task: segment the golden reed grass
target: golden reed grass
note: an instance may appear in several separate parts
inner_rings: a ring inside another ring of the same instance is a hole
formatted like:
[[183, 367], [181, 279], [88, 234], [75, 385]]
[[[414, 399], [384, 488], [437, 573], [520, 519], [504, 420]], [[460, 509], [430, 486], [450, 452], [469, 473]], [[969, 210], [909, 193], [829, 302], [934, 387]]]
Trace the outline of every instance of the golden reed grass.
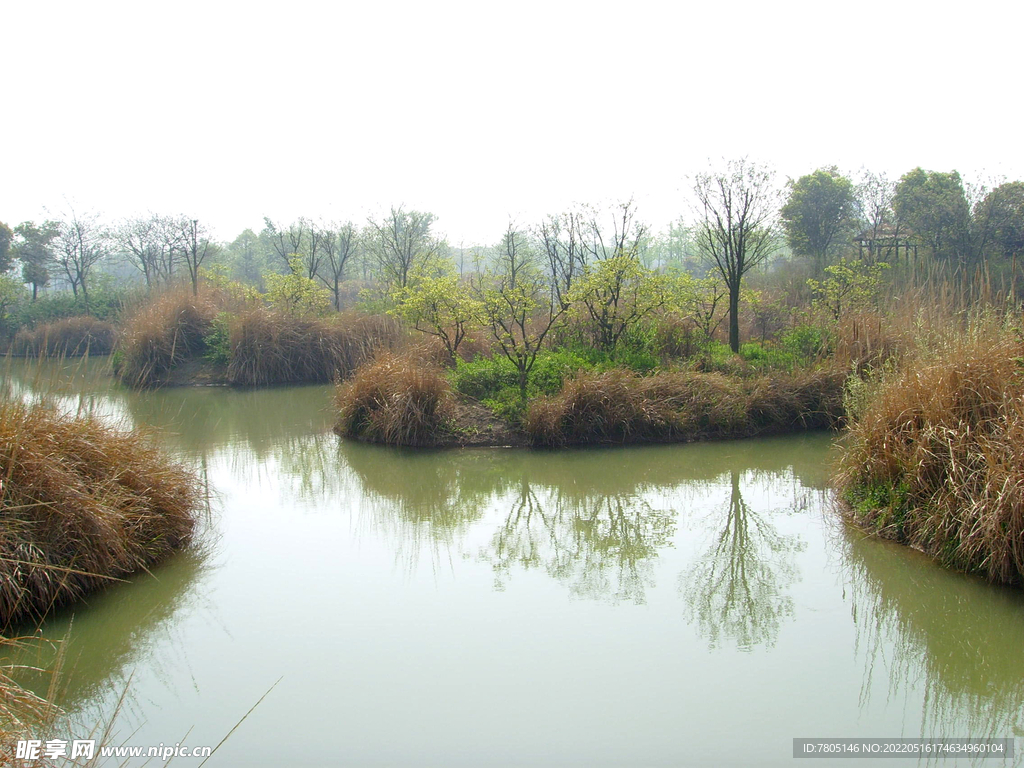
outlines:
[[170, 460], [141, 433], [117, 430], [92, 418], [67, 416], [40, 405], [28, 406], [20, 402], [2, 401], [0, 409], [0, 627], [44, 616], [53, 607], [78, 599], [86, 593], [153, 564], [190, 541], [202, 496], [201, 484], [190, 470]]
[[1007, 326], [999, 317], [976, 315], [931, 331], [932, 337], [906, 356], [900, 364], [866, 382], [853, 381], [851, 424], [837, 471], [837, 482], [854, 521], [883, 535], [924, 550], [951, 567], [984, 574], [996, 582], [1021, 583], [1024, 572], [1024, 346], [1019, 329]]
[[33, 328], [22, 328], [16, 334], [11, 347], [11, 353], [21, 356], [60, 356], [103, 355], [110, 354], [118, 338], [114, 325], [90, 316], [79, 316], [54, 321], [38, 325]]
[[127, 385], [138, 388], [156, 386], [170, 370], [203, 350], [205, 346], [205, 336], [209, 334], [218, 309], [218, 297], [211, 291], [202, 291], [195, 297], [189, 287], [179, 287], [150, 298], [130, 312], [125, 322], [118, 347], [120, 354], [116, 369], [117, 376]]
[[326, 317], [307, 316], [266, 308], [256, 308], [244, 311], [231, 319], [230, 328], [228, 379], [233, 384], [241, 386], [265, 386], [274, 384], [328, 382], [348, 376], [379, 349], [392, 348], [402, 337], [401, 327], [394, 319], [382, 316], [368, 316], [352, 312]]
[[540, 446], [673, 441], [750, 436], [835, 425], [841, 416], [844, 371], [828, 370], [754, 376], [746, 379], [717, 373], [665, 372], [645, 377], [622, 369], [596, 374], [582, 374], [566, 383], [557, 395], [537, 398], [526, 411], [525, 428], [533, 444]]
[[450, 429], [454, 406], [450, 385], [441, 368], [434, 362], [412, 352], [402, 355], [382, 351], [371, 361], [357, 370], [350, 380], [337, 386], [334, 403], [340, 415], [335, 430], [338, 434], [391, 445], [426, 446], [435, 444], [440, 436]]

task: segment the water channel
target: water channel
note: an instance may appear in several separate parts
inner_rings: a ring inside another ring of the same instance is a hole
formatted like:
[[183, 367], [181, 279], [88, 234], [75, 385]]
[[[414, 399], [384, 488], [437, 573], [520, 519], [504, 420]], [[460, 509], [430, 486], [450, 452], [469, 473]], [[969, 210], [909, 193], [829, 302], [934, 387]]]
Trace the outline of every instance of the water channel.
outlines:
[[[130, 392], [111, 382], [102, 360], [62, 364], [7, 363], [5, 378], [13, 395], [30, 398], [46, 391], [59, 407], [158, 429], [161, 443], [200, 472], [212, 495], [198, 546], [49, 620], [41, 629], [47, 639], [68, 638], [60, 702], [83, 724], [103, 723], [117, 709], [114, 743], [215, 745], [272, 688], [217, 752], [209, 765], [682, 766], [791, 765], [795, 737], [1024, 737], [1024, 595], [941, 569], [921, 554], [867, 537], [837, 520], [828, 491], [828, 457], [836, 436], [824, 433], [747, 441], [556, 452], [492, 449], [413, 452], [343, 441], [330, 433], [329, 388], [319, 386], [249, 391], [209, 388]], [[22, 661], [46, 665], [53, 652], [44, 644]]]

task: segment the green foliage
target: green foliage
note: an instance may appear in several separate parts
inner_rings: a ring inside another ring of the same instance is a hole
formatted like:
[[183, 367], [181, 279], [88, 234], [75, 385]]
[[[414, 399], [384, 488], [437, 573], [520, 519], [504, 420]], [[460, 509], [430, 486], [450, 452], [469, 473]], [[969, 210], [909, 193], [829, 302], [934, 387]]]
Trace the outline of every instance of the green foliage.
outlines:
[[481, 313], [480, 301], [472, 296], [467, 286], [461, 283], [452, 263], [446, 262], [441, 264], [440, 270], [427, 273], [419, 269], [411, 276], [408, 285], [395, 287], [390, 294], [394, 307], [390, 311], [417, 330], [439, 338], [452, 358], [456, 358], [458, 348]]
[[[492, 357], [480, 357], [470, 362], [457, 360], [455, 368], [449, 374], [454, 390], [477, 399], [503, 417], [513, 420], [523, 417], [526, 406], [519, 394], [519, 372], [517, 366], [506, 357], [498, 355]], [[596, 350], [574, 349], [540, 351], [528, 376], [527, 385], [528, 397], [557, 394], [566, 382], [581, 371], [601, 371], [610, 369], [615, 365], [611, 355]], [[650, 361], [643, 358], [643, 365]]]
[[459, 359], [450, 375], [454, 389], [463, 394], [481, 401], [504, 389], [517, 387], [518, 373], [514, 363], [502, 355], [492, 357], [479, 357], [469, 362]]
[[822, 329], [812, 325], [800, 325], [783, 334], [779, 340], [780, 346], [802, 361], [811, 361], [823, 354], [828, 347], [828, 334]]
[[792, 371], [796, 365], [798, 358], [791, 350], [781, 347], [772, 345], [766, 346], [756, 343], [745, 343], [740, 346], [740, 356], [756, 370], [765, 371], [771, 370], [778, 371]]
[[36, 301], [24, 301], [18, 305], [11, 318], [12, 322], [19, 327], [36, 325], [70, 317], [89, 315], [108, 322], [117, 322], [134, 295], [133, 290], [123, 287], [116, 287], [98, 280], [91, 293], [87, 305], [82, 296], [77, 297], [66, 291], [50, 293], [39, 297]]
[[587, 266], [581, 279], [577, 280], [567, 295], [568, 303], [576, 305], [577, 321], [589, 325], [591, 333], [598, 346], [605, 351], [613, 351], [624, 334], [629, 332], [635, 325], [664, 305], [668, 299], [668, 280], [643, 266], [635, 255], [622, 253]]
[[205, 359], [217, 365], [226, 366], [231, 362], [231, 324], [232, 316], [226, 312], [219, 312], [213, 319], [209, 332], [203, 338], [205, 349], [203, 355]]
[[790, 246], [795, 254], [812, 258], [815, 265], [815, 273], [819, 274], [824, 269], [829, 251], [837, 241], [839, 233], [853, 225], [855, 206], [854, 186], [851, 180], [839, 173], [835, 166], [817, 170], [794, 181], [789, 181], [789, 196], [781, 211], [782, 221]]
[[8, 271], [12, 265], [11, 256], [11, 250], [14, 234], [10, 228], [2, 222], [0, 222], [0, 273], [4, 273]]
[[1016, 181], [1002, 184], [991, 191], [979, 205], [975, 212], [975, 219], [984, 221], [987, 227], [991, 243], [997, 255], [1008, 258], [1024, 252], [1024, 182]]
[[948, 173], [925, 171], [919, 167], [905, 174], [897, 184], [893, 201], [893, 207], [900, 223], [919, 237], [932, 251], [935, 257], [943, 260], [967, 262], [974, 255], [971, 251], [971, 213], [960, 175], [955, 171]]
[[858, 260], [848, 262], [842, 258], [840, 262], [825, 269], [825, 279], [821, 282], [811, 279], [807, 282], [815, 297], [811, 306], [825, 310], [832, 320], [838, 321], [844, 312], [854, 312], [866, 309], [874, 305], [880, 293], [882, 272], [890, 266], [883, 261], [870, 266]]
[[316, 281], [302, 274], [303, 264], [298, 257], [292, 259], [292, 272], [286, 275], [276, 274], [268, 274], [265, 278], [267, 289], [265, 297], [271, 308], [298, 316], [323, 316], [331, 309], [331, 296], [329, 292], [318, 285]]
[[199, 268], [199, 276], [205, 284], [224, 294], [229, 300], [231, 305], [237, 306], [259, 307], [262, 303], [263, 297], [254, 285], [247, 284], [231, 278], [229, 274], [229, 267], [224, 264], [216, 264]]
[[905, 536], [904, 526], [907, 521], [910, 505], [910, 489], [908, 484], [902, 480], [898, 482], [874, 481], [846, 489], [843, 494], [845, 500], [851, 507], [855, 516], [871, 520], [875, 530], [902, 540]]
[[10, 334], [16, 326], [12, 321], [12, 313], [15, 308], [26, 299], [26, 292], [23, 286], [16, 280], [8, 275], [0, 274], [0, 331]]

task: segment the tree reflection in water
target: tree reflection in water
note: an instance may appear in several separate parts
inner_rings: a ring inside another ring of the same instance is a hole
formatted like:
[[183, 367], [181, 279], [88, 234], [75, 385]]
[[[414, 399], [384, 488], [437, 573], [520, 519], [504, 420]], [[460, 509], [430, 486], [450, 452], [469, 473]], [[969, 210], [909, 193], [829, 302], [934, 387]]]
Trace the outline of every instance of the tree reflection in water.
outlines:
[[877, 691], [883, 690], [887, 701], [912, 701], [911, 690], [920, 689], [922, 736], [965, 734], [982, 739], [1024, 735], [1024, 717], [1020, 708], [1024, 698], [1024, 657], [1020, 652], [1020, 641], [1024, 634], [1024, 597], [1017, 588], [992, 585], [979, 578], [948, 571], [922, 554], [893, 543], [871, 538], [857, 529], [839, 526], [834, 533], [835, 546], [843, 555], [844, 576], [857, 638], [857, 652], [865, 661], [860, 704], [865, 709]]
[[653, 585], [652, 564], [660, 548], [668, 546], [675, 529], [675, 512], [653, 508], [639, 492], [607, 495], [578, 495], [544, 488], [540, 496], [524, 476], [520, 481], [509, 512], [492, 539], [491, 548], [484, 556], [494, 564], [497, 588], [503, 588], [514, 566], [542, 569], [551, 576], [567, 584], [574, 596], [628, 601], [644, 604], [646, 588]]
[[686, 602], [688, 615], [712, 648], [719, 648], [727, 640], [734, 640], [738, 649], [748, 651], [759, 646], [772, 647], [776, 642], [782, 623], [794, 616], [793, 599], [785, 591], [800, 577], [794, 556], [806, 546], [796, 535], [780, 535], [765, 514], [754, 512], [744, 500], [741, 491], [741, 473], [734, 469], [729, 472], [731, 489], [723, 520], [717, 517], [706, 519], [709, 528], [716, 531], [710, 546], [680, 578], [680, 591]]

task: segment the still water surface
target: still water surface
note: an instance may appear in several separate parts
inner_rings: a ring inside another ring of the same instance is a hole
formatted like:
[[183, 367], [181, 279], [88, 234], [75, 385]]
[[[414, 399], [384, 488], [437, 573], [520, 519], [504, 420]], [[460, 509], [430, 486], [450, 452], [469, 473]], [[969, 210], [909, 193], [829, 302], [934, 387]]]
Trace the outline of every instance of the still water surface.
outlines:
[[668, 766], [791, 765], [794, 737], [1007, 737], [1024, 735], [1024, 600], [1019, 592], [944, 571], [916, 552], [869, 538], [837, 521], [827, 489], [829, 434], [721, 443], [554, 452], [502, 449], [409, 452], [343, 441], [330, 433], [329, 388], [307, 387], [246, 392], [215, 388], [132, 393], [117, 387], [94, 360], [87, 365], [10, 365], [8, 387], [24, 398], [49, 390], [61, 407], [157, 428], [167, 449], [199, 470], [212, 493], [200, 546], [45, 623], [43, 636], [56, 640], [70, 633], [63, 704], [87, 724], [107, 719], [128, 689], [116, 721], [117, 743], [215, 745], [272, 686], [272, 690], [217, 752], [209, 765], [515, 765]]

